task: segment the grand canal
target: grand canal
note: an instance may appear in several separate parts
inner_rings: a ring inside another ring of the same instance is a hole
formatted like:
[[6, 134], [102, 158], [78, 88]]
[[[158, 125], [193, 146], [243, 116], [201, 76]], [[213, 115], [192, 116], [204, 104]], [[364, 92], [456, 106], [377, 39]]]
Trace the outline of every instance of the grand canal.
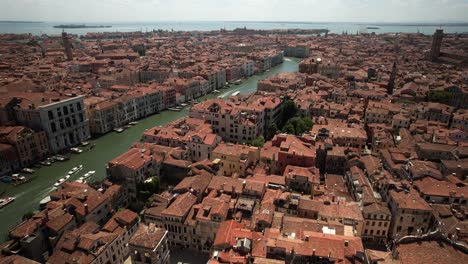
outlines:
[[[85, 173], [92, 170], [96, 172], [93, 180], [97, 180], [105, 178], [105, 167], [108, 161], [114, 158], [129, 149], [132, 143], [139, 141], [143, 132], [147, 129], [156, 126], [164, 125], [181, 117], [187, 116], [188, 112], [187, 107], [180, 112], [166, 111], [160, 113], [141, 120], [137, 124], [121, 133], [112, 132], [95, 139], [89, 141], [91, 145], [95, 144], [95, 148], [88, 150], [83, 146], [84, 151], [80, 154], [72, 154], [70, 160], [63, 162], [56, 162], [49, 167], [45, 166], [37, 170], [34, 175], [34, 179], [20, 186], [14, 187], [4, 183], [0, 183], [0, 193], [6, 191], [2, 196], [8, 196], [15, 197], [16, 201], [8, 206], [0, 210], [0, 241], [6, 240], [9, 229], [20, 223], [23, 215], [28, 212], [38, 210], [39, 202], [51, 192], [54, 184], [58, 179], [63, 177], [70, 169], [79, 165], [83, 165], [84, 169], [74, 175], [68, 180], [76, 180]], [[231, 96], [234, 92], [238, 91], [242, 94], [256, 92], [257, 82], [280, 72], [294, 72], [298, 71], [299, 59], [286, 58], [284, 62], [270, 71], [263, 74], [254, 76], [246, 80], [240, 85], [233, 85], [228, 89], [222, 89], [220, 94], [211, 94], [198, 99], [203, 100], [220, 96], [224, 98]]]

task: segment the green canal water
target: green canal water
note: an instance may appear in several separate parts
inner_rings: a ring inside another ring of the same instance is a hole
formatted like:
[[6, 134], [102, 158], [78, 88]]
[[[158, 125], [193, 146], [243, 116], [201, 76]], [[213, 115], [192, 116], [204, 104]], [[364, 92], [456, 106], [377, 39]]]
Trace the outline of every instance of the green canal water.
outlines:
[[[16, 201], [4, 208], [0, 210], [0, 242], [5, 240], [10, 229], [21, 222], [21, 218], [25, 213], [38, 210], [39, 202], [52, 191], [54, 183], [59, 179], [65, 176], [70, 169], [79, 165], [83, 165], [84, 169], [70, 177], [69, 181], [76, 180], [87, 172], [92, 170], [97, 172], [91, 181], [105, 178], [105, 167], [108, 161], [128, 150], [133, 143], [139, 141], [143, 132], [151, 127], [164, 125], [181, 117], [187, 116], [188, 112], [187, 107], [180, 112], [166, 111], [160, 113], [141, 120], [137, 124], [121, 133], [112, 132], [95, 139], [89, 141], [90, 145], [97, 144], [93, 149], [84, 151], [80, 154], [72, 154], [70, 160], [63, 162], [56, 162], [50, 166], [44, 166], [36, 171], [34, 175], [34, 179], [22, 185], [14, 187], [4, 183], [0, 183], [0, 193], [6, 191], [2, 196], [16, 197]], [[210, 94], [198, 99], [200, 101], [211, 98], [220, 97], [227, 98], [237, 91], [243, 94], [255, 92], [258, 81], [266, 78], [281, 72], [297, 72], [299, 60], [292, 58], [285, 58], [284, 63], [261, 75], [257, 75], [245, 80], [239, 85], [232, 85], [227, 89], [222, 89], [219, 94]]]

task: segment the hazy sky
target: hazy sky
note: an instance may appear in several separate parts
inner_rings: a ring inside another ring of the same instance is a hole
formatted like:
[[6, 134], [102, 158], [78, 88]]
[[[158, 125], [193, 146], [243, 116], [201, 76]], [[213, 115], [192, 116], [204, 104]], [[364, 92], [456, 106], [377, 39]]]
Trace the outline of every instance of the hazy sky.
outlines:
[[127, 21], [131, 22], [148, 21], [185, 21], [189, 20], [206, 21], [277, 21], [352, 22], [421, 22], [454, 21], [468, 21], [468, 0], [0, 0], [0, 20], [24, 20], [47, 21], [80, 22], [108, 22]]

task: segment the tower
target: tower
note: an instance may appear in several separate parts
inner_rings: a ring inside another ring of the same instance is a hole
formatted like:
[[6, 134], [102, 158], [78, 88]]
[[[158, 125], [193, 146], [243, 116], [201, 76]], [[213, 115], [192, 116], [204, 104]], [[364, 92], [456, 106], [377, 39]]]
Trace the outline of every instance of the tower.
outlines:
[[68, 36], [66, 32], [62, 32], [62, 39], [65, 50], [65, 54], [67, 58], [68, 62], [69, 61], [73, 60], [73, 56], [72, 47]]
[[442, 43], [443, 35], [443, 29], [437, 29], [433, 36], [433, 39], [430, 54], [430, 60], [434, 62], [437, 61], [440, 55], [440, 51]]
[[396, 66], [396, 62], [393, 63], [392, 71], [390, 75], [389, 81], [387, 87], [387, 93], [391, 95], [393, 94], [395, 83], [396, 73], [397, 69]]

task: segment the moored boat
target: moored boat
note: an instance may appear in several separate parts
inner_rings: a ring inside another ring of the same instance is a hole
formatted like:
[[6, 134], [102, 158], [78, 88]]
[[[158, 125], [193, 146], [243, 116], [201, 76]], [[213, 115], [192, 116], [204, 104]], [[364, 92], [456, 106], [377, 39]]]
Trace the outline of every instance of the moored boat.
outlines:
[[1, 198], [0, 201], [0, 209], [3, 208], [14, 201], [15, 201], [15, 198], [13, 197], [4, 197], [6, 198]]
[[33, 174], [35, 171], [33, 169], [29, 168], [23, 168], [21, 171], [25, 173]]

